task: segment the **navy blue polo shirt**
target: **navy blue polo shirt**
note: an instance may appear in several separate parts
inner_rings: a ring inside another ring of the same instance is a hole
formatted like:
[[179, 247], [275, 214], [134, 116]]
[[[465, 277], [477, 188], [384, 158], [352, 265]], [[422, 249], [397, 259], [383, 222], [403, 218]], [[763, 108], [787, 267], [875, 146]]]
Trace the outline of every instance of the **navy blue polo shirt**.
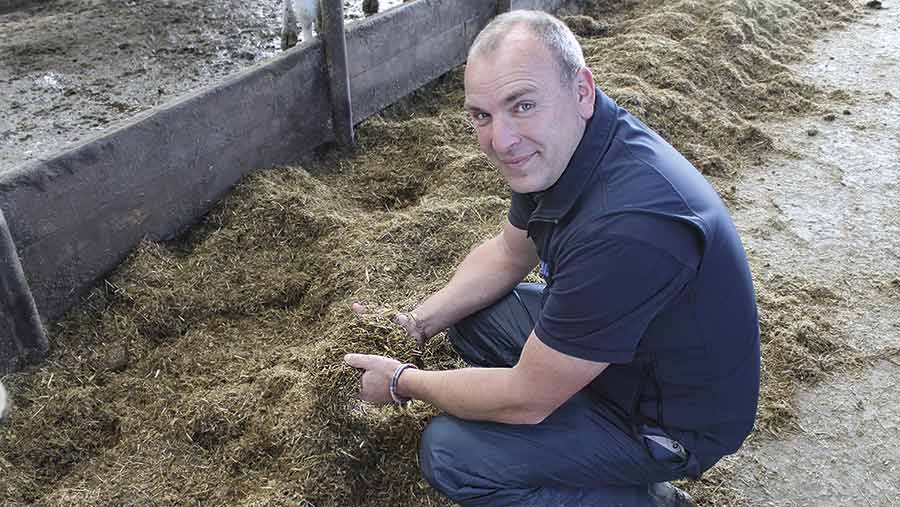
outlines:
[[721, 199], [697, 170], [662, 138], [597, 89], [596, 109], [567, 168], [552, 188], [538, 194], [513, 194], [508, 218], [514, 226], [526, 230], [537, 247], [546, 284], [542, 312], [533, 331], [543, 343], [567, 355], [612, 364], [591, 383], [591, 389], [620, 411], [633, 427], [647, 423], [662, 426], [694, 453], [704, 471], [724, 455], [736, 451], [753, 428], [759, 392], [760, 355], [758, 318], [749, 266], [739, 236]]

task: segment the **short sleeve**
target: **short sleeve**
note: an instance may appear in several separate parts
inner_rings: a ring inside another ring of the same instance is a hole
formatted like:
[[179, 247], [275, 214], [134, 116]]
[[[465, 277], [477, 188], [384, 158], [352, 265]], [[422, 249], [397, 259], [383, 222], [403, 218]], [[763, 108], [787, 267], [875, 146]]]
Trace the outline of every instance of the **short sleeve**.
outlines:
[[[565, 250], [557, 258], [553, 271], [553, 282], [534, 332], [543, 343], [565, 354], [597, 362], [626, 363], [632, 360], [642, 337], [652, 320], [680, 295], [687, 284], [696, 276], [701, 254], [699, 243], [688, 226], [666, 220], [668, 227], [651, 236], [639, 237], [628, 234], [597, 233]], [[683, 246], [675, 255], [664, 248], [667, 238]]]
[[511, 203], [508, 215], [509, 220], [512, 225], [519, 229], [526, 230], [530, 217], [536, 206], [532, 198], [525, 194], [513, 192], [511, 198]]

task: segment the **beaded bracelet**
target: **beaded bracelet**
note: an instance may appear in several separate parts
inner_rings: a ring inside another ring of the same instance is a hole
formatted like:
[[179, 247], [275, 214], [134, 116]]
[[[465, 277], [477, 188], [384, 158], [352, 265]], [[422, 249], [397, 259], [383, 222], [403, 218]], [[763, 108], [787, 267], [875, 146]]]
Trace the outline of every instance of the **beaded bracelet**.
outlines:
[[418, 369], [414, 364], [408, 363], [400, 365], [395, 371], [392, 377], [389, 389], [391, 397], [396, 404], [403, 405], [410, 401], [411, 398], [405, 398], [400, 396], [397, 392], [400, 376], [408, 368]]

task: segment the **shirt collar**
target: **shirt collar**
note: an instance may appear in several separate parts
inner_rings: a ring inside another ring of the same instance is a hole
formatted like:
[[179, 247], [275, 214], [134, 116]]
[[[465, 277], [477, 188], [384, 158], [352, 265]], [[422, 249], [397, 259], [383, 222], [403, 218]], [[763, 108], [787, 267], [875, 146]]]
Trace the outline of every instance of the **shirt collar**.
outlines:
[[588, 185], [589, 180], [594, 173], [605, 153], [611, 140], [617, 109], [616, 103], [597, 88], [593, 115], [587, 122], [584, 134], [566, 168], [555, 183], [537, 197], [538, 203], [528, 222], [537, 221], [557, 221], [568, 213]]

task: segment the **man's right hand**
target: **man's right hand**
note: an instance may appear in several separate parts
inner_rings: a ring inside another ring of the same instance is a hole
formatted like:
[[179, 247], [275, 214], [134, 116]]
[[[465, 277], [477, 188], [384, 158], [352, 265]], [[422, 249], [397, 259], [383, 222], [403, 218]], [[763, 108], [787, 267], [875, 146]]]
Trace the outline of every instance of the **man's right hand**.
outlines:
[[[415, 311], [404, 313], [400, 312], [394, 313], [391, 317], [391, 321], [395, 324], [403, 328], [410, 337], [415, 339], [417, 346], [420, 350], [424, 348], [431, 336], [427, 335], [416, 315]], [[360, 316], [364, 315], [369, 312], [367, 308], [363, 303], [356, 302], [350, 305], [354, 313]]]

